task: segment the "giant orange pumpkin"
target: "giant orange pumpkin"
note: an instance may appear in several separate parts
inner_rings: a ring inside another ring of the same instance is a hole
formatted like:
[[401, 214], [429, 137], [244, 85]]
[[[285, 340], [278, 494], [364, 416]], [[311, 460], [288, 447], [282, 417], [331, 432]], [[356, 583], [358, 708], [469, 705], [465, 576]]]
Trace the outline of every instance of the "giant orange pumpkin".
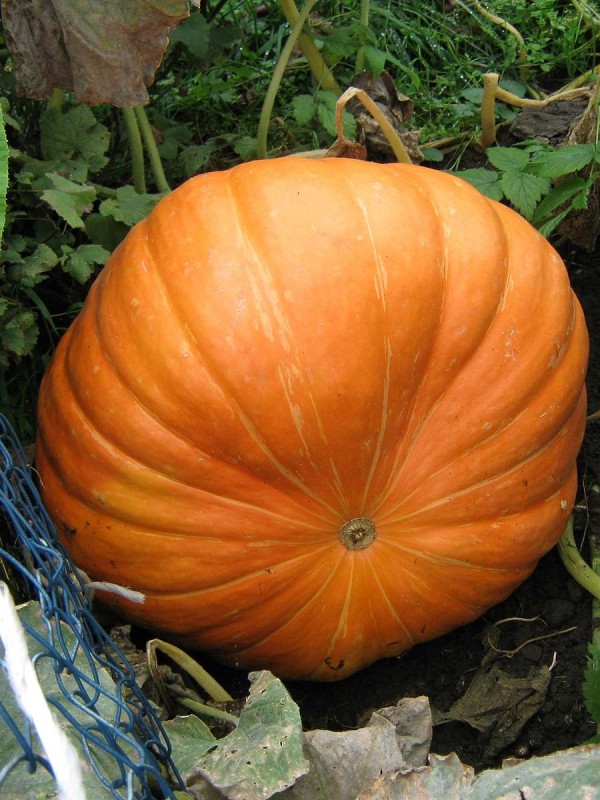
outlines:
[[146, 593], [143, 606], [106, 595], [127, 617], [232, 665], [268, 668], [286, 677], [334, 680], [474, 619], [512, 592], [558, 539], [569, 517], [576, 488], [575, 460], [584, 429], [587, 333], [560, 257], [526, 221], [455, 177], [417, 166], [289, 158], [248, 164], [194, 178], [166, 197], [117, 249], [93, 287], [81, 314], [62, 340], [40, 392], [37, 462], [46, 503], [75, 561], [93, 578], [115, 582]]

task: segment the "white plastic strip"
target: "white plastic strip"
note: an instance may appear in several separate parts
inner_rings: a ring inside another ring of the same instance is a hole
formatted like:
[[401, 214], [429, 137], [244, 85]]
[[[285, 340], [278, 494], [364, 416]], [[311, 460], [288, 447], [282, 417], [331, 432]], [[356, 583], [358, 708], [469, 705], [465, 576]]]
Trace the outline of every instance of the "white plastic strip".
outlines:
[[29, 657], [24, 630], [17, 615], [11, 594], [5, 583], [0, 582], [0, 638], [4, 646], [4, 659], [10, 684], [20, 708], [34, 726], [47, 758], [52, 767], [57, 785], [59, 800], [86, 800], [78, 754], [64, 732], [54, 718], [39, 683], [35, 669]]

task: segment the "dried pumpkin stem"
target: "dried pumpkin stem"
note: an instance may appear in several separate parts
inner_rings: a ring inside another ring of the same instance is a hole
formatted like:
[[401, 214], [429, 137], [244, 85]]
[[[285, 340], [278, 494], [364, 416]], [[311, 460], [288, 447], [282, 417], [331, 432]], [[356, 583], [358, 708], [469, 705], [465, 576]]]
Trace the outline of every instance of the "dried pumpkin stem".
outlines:
[[343, 127], [343, 112], [349, 100], [356, 97], [365, 107], [379, 124], [399, 163], [412, 163], [407, 151], [400, 137], [397, 132], [389, 122], [377, 105], [365, 91], [356, 87], [349, 87], [338, 100], [336, 106], [336, 126], [338, 141], [344, 140]]
[[495, 115], [495, 105], [498, 87], [499, 77], [498, 73], [486, 73], [483, 78], [483, 94], [480, 113], [481, 127], [480, 146], [484, 150], [493, 145], [495, 141], [496, 134]]
[[122, 107], [121, 112], [126, 125], [131, 153], [132, 159], [133, 184], [136, 192], [143, 195], [146, 191], [145, 170], [143, 148], [141, 136], [136, 117], [132, 107]]
[[[567, 526], [557, 545], [559, 554], [567, 570], [576, 581], [584, 588], [593, 595], [596, 600], [600, 602], [600, 575], [583, 559], [575, 542], [573, 532], [573, 521], [571, 517]], [[600, 556], [596, 553], [594, 557], [596, 561], [598, 570], [600, 568]]]
[[[341, 94], [341, 89], [333, 74], [326, 63], [312, 38], [305, 32], [301, 30], [297, 38], [297, 42], [305, 56], [312, 73], [319, 87], [327, 91], [333, 91], [337, 94]], [[293, 0], [279, 0], [279, 4], [282, 11], [291, 28], [295, 27], [301, 14]], [[301, 28], [304, 26], [305, 22], [303, 22]]]
[[155, 652], [160, 651], [169, 657], [190, 675], [196, 682], [214, 701], [221, 702], [231, 701], [233, 699], [229, 693], [193, 659], [186, 653], [176, 646], [158, 639], [152, 639], [147, 644], [147, 650], [149, 661], [155, 661]]
[[178, 704], [192, 711], [200, 716], [207, 716], [216, 720], [229, 723], [237, 727], [239, 720], [235, 715], [223, 710], [191, 699], [186, 697], [181, 697], [177, 699]]
[[272, 75], [271, 80], [264, 99], [258, 126], [257, 137], [257, 158], [267, 158], [267, 141], [271, 115], [277, 93], [291, 54], [311, 10], [315, 4], [316, 0], [308, 0], [295, 21], [289, 37], [282, 50]]

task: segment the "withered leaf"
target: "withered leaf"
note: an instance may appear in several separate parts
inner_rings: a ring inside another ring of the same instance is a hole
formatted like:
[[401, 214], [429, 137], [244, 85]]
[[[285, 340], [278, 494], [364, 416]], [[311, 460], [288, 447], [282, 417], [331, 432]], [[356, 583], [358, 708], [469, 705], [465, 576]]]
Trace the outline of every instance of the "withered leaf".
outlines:
[[189, 13], [187, 0], [37, 0], [2, 0], [2, 18], [7, 45], [13, 57], [18, 93], [37, 100], [49, 98], [55, 88], [73, 92], [76, 100], [90, 105], [110, 103], [116, 106], [131, 106], [148, 102], [147, 88], [152, 82], [167, 45], [169, 31]]

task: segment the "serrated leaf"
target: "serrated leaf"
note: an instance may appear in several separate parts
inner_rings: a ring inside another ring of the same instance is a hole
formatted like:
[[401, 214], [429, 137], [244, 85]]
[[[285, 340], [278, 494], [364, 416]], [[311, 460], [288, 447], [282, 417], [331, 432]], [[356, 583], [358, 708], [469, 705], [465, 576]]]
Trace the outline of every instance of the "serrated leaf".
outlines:
[[64, 111], [45, 110], [40, 119], [40, 135], [43, 153], [46, 159], [63, 161], [81, 159], [88, 164], [91, 172], [96, 172], [107, 163], [106, 153], [110, 143], [110, 132], [103, 124], [99, 123], [91, 109], [84, 105], [79, 105]]
[[499, 82], [499, 86], [506, 91], [510, 92], [516, 96], [520, 98], [525, 97], [527, 89], [525, 85], [521, 82], [516, 80], [504, 78]]
[[7, 322], [0, 334], [0, 340], [4, 349], [14, 355], [21, 357], [28, 355], [31, 353], [37, 341], [39, 331], [34, 313], [30, 311], [25, 311], [18, 313]]
[[357, 40], [358, 26], [354, 26], [336, 27], [325, 37], [323, 45], [323, 51], [327, 58], [334, 64], [342, 59], [355, 55], [358, 44]]
[[117, 247], [127, 234], [129, 227], [109, 216], [105, 217], [99, 213], [92, 213], [85, 218], [85, 229], [91, 243], [99, 245], [111, 253]]
[[187, 147], [182, 150], [180, 154], [180, 158], [183, 166], [185, 176], [190, 177], [198, 173], [206, 167], [215, 151], [216, 145], [215, 140], [210, 140], [206, 144]]
[[83, 285], [91, 278], [95, 270], [95, 266], [104, 264], [110, 255], [109, 251], [98, 245], [92, 244], [84, 244], [69, 253], [62, 266], [63, 270], [72, 277], [79, 283]]
[[[200, 756], [193, 764], [188, 751], [184, 758], [188, 769], [184, 776], [189, 787], [200, 781], [218, 789], [228, 800], [264, 800], [292, 785], [299, 776], [307, 772], [308, 764], [303, 754], [302, 727], [298, 708], [279, 679], [267, 672], [250, 673], [251, 687], [248, 699], [239, 719], [238, 727], [224, 738], [212, 743], [208, 752], [204, 737], [199, 744]], [[176, 742], [175, 747], [179, 748], [182, 742]]]
[[439, 163], [443, 162], [444, 158], [444, 153], [438, 148], [425, 147], [421, 149], [424, 160], [430, 162], [434, 162]]
[[[319, 91], [316, 96], [317, 115], [319, 120], [327, 132], [332, 136], [337, 136], [336, 123], [336, 112], [337, 96], [335, 93], [326, 91]], [[354, 117], [344, 110], [343, 115], [343, 128], [345, 136], [351, 139], [355, 138], [356, 134], [356, 121]]]
[[13, 283], [17, 283], [22, 287], [31, 288], [45, 280], [51, 270], [58, 262], [58, 256], [50, 247], [43, 243], [37, 246], [35, 251], [10, 267], [8, 271], [8, 277]]
[[138, 194], [132, 186], [124, 186], [116, 190], [116, 198], [111, 198], [102, 202], [99, 209], [100, 213], [104, 216], [111, 216], [117, 221], [122, 222], [129, 226], [132, 226], [146, 217], [152, 210], [158, 201], [161, 199], [162, 195], [158, 194]]
[[234, 150], [240, 157], [244, 161], [248, 161], [256, 157], [257, 149], [257, 141], [256, 137], [246, 136], [240, 136], [235, 139], [232, 144]]
[[84, 223], [81, 215], [85, 212], [90, 212], [96, 197], [96, 190], [91, 186], [78, 184], [55, 173], [48, 173], [48, 177], [54, 187], [43, 192], [41, 198], [57, 212], [72, 228], [84, 228]]
[[465, 99], [471, 103], [479, 105], [481, 102], [483, 95], [483, 88], [472, 87], [474, 88], [469, 88], [462, 91], [461, 94]]
[[523, 170], [529, 163], [530, 157], [528, 152], [512, 147], [491, 147], [486, 150], [486, 155], [491, 164], [498, 169], [502, 171], [513, 170]]
[[532, 173], [542, 177], [557, 178], [576, 172], [591, 163], [594, 159], [596, 152], [595, 146], [591, 144], [577, 144], [564, 146], [552, 151], [548, 151], [537, 154], [532, 160], [529, 169]]
[[587, 709], [596, 723], [600, 724], [600, 647], [591, 644], [589, 647], [589, 655], [587, 667], [584, 673], [583, 695]]
[[387, 58], [387, 54], [383, 51], [370, 45], [366, 45], [362, 47], [365, 58], [367, 68], [373, 73], [374, 77], [379, 77], [385, 68]]
[[503, 198], [504, 194], [499, 181], [499, 174], [493, 171], [483, 168], [471, 168], [473, 169], [461, 170], [455, 173], [459, 177], [465, 180], [472, 185], [487, 197], [499, 201]]
[[534, 213], [532, 221], [535, 223], [542, 221], [557, 208], [562, 204], [566, 202], [585, 188], [587, 184], [584, 178], [574, 177], [564, 181], [553, 187], [549, 193], [541, 200]]
[[549, 179], [541, 177], [515, 169], [504, 172], [500, 179], [500, 183], [505, 196], [514, 207], [527, 219], [531, 219], [541, 199], [551, 189], [551, 183]]
[[300, 125], [307, 125], [314, 116], [316, 109], [316, 105], [314, 97], [308, 94], [300, 94], [302, 95], [297, 95], [292, 98], [292, 111], [295, 121]]
[[172, 45], [179, 43], [183, 45], [191, 54], [202, 60], [208, 56], [209, 50], [210, 28], [209, 24], [205, 18], [200, 12], [196, 12], [185, 19], [170, 33], [169, 40]]

